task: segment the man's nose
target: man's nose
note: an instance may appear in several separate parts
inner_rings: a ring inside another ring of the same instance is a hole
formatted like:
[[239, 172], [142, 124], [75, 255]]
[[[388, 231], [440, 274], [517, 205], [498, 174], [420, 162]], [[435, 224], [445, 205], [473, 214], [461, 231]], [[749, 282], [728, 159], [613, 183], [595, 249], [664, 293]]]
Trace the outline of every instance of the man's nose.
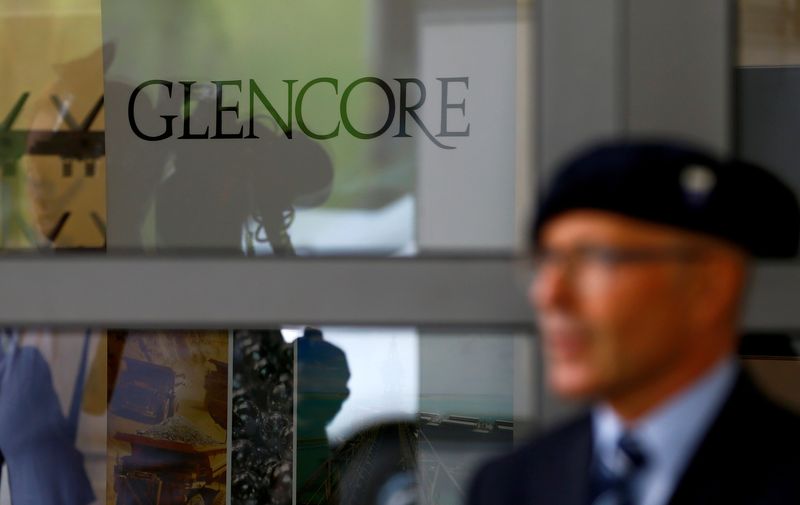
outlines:
[[528, 294], [529, 302], [534, 309], [557, 307], [562, 307], [566, 304], [570, 304], [574, 296], [573, 284], [567, 264], [550, 265], [549, 267], [538, 272], [534, 275], [528, 290]]

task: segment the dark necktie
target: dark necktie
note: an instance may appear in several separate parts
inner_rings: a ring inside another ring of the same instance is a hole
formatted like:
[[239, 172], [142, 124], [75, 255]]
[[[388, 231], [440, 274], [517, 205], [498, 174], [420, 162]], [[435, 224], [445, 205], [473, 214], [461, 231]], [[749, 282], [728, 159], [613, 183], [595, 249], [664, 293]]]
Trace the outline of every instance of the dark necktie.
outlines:
[[596, 457], [592, 466], [590, 504], [595, 505], [635, 505], [632, 496], [631, 484], [636, 475], [646, 466], [646, 457], [633, 436], [629, 433], [625, 433], [620, 438], [617, 444], [616, 465], [613, 469], [604, 464], [600, 459]]

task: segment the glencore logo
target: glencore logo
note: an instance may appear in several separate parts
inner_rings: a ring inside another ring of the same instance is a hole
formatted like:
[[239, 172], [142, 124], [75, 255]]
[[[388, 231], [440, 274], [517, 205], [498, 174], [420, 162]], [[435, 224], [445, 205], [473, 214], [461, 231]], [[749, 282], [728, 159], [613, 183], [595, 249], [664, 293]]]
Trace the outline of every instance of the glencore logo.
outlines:
[[[172, 99], [174, 88], [182, 87], [183, 100], [182, 129], [177, 139], [257, 139], [254, 126], [254, 113], [263, 111], [272, 118], [288, 139], [292, 138], [294, 123], [308, 137], [320, 140], [330, 139], [339, 136], [342, 129], [357, 139], [373, 139], [385, 134], [391, 129], [394, 137], [412, 137], [408, 132], [409, 123], [413, 121], [431, 142], [442, 149], [456, 149], [443, 143], [440, 139], [451, 137], [469, 137], [470, 126], [466, 118], [466, 97], [469, 87], [469, 77], [440, 77], [436, 87], [441, 99], [436, 134], [420, 119], [419, 111], [424, 107], [428, 91], [424, 83], [417, 78], [396, 78], [391, 84], [377, 77], [363, 77], [345, 85], [335, 78], [321, 77], [309, 81], [301, 86], [295, 96], [298, 80], [283, 80], [282, 90], [285, 94], [286, 112], [281, 116], [255, 80], [251, 79], [243, 85], [243, 80], [223, 80], [211, 82], [151, 80], [142, 83], [132, 91], [128, 104], [128, 117], [131, 129], [136, 136], [147, 141], [159, 141], [171, 138], [175, 135], [174, 124], [177, 114], [163, 114], [163, 128], [159, 127], [159, 131], [144, 131], [140, 126], [145, 119], [136, 117], [136, 101], [142, 91], [149, 87], [164, 87], [168, 97]], [[353, 91], [360, 86], [372, 86], [384, 94], [388, 105], [387, 115], [382, 125], [374, 131], [362, 131], [355, 126], [349, 113]], [[309, 127], [304, 116], [303, 100], [313, 87], [327, 88], [331, 100], [338, 100], [339, 120], [326, 131], [313, 130]], [[203, 89], [211, 89], [215, 102], [215, 124], [196, 125], [192, 120], [192, 102]], [[239, 120], [241, 99], [248, 99], [250, 115], [246, 122], [239, 124], [238, 130], [225, 131], [223, 115]], [[451, 112], [461, 116], [461, 128], [454, 130], [447, 124]], [[410, 87], [416, 88], [414, 103], [409, 103]], [[154, 121], [152, 117], [145, 120], [149, 126]], [[233, 96], [236, 100], [234, 104], [229, 104]]]

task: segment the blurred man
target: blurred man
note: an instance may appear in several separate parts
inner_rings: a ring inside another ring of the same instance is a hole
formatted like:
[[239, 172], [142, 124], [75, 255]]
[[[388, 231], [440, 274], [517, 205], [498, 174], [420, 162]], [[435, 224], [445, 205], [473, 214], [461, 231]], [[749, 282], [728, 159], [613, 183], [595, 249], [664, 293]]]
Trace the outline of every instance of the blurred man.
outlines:
[[539, 320], [546, 360], [549, 387], [564, 398], [589, 401], [590, 411], [520, 450], [483, 468], [476, 477], [469, 497], [471, 505], [604, 504], [658, 505], [675, 504], [773, 504], [800, 503], [800, 419], [767, 400], [736, 361], [737, 336], [749, 267], [752, 257], [786, 258], [796, 255], [800, 233], [800, 209], [791, 191], [766, 171], [742, 162], [723, 162], [690, 147], [666, 144], [612, 143], [587, 151], [567, 163], [538, 207], [531, 234], [537, 273], [529, 294]]

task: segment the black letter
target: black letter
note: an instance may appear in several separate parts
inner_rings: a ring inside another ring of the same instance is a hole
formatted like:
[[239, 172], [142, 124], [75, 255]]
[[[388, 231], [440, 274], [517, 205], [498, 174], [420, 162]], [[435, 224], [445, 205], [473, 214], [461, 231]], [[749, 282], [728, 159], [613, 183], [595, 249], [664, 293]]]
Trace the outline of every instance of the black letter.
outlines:
[[135, 121], [135, 101], [141, 91], [146, 87], [154, 84], [158, 84], [166, 87], [168, 91], [168, 97], [171, 97], [172, 89], [172, 82], [161, 80], [151, 80], [143, 83], [136, 87], [132, 93], [129, 101], [128, 112], [129, 121], [132, 131], [140, 138], [147, 141], [157, 141], [172, 137], [172, 123], [176, 115], [162, 115], [161, 117], [165, 119], [166, 125], [166, 129], [163, 134], [155, 136], [149, 136], [143, 133], [138, 127]]
[[[399, 133], [393, 137], [412, 137], [406, 133], [406, 112], [416, 122], [426, 136], [436, 145], [441, 148], [448, 149], [455, 149], [455, 147], [447, 146], [439, 142], [429, 131], [415, 111], [421, 107], [425, 101], [426, 95], [426, 90], [424, 84], [418, 79], [394, 79], [400, 83], [400, 122]], [[420, 92], [420, 99], [416, 105], [409, 107], [406, 105], [407, 97], [407, 84], [412, 82], [417, 85]]]
[[441, 121], [441, 132], [438, 136], [452, 137], [459, 136], [469, 136], [470, 127], [469, 122], [465, 131], [457, 132], [451, 132], [447, 131], [447, 112], [449, 108], [460, 109], [465, 116], [465, 98], [462, 102], [452, 104], [448, 102], [448, 84], [451, 82], [463, 82], [468, 90], [468, 77], [461, 77], [459, 78], [438, 78], [442, 83], [442, 98]]
[[183, 135], [177, 138], [182, 139], [207, 139], [208, 137], [209, 128], [207, 125], [205, 132], [201, 134], [192, 134], [190, 130], [191, 110], [191, 86], [197, 81], [179, 81], [184, 87], [183, 114], [184, 114], [183, 125]]
[[[350, 134], [359, 139], [370, 139], [378, 137], [386, 131], [390, 126], [395, 114], [395, 105], [393, 92], [387, 83], [380, 79], [373, 77], [365, 77], [355, 81], [347, 87], [343, 94], [340, 109], [342, 121], [346, 129]], [[358, 85], [366, 82], [370, 82], [380, 86], [386, 95], [389, 106], [389, 113], [386, 121], [382, 127], [374, 133], [366, 134], [360, 132], [354, 128], [347, 115], [347, 104], [351, 91]]]
[[243, 138], [243, 127], [235, 134], [226, 134], [222, 132], [222, 113], [226, 111], [234, 112], [237, 120], [239, 116], [239, 102], [237, 101], [235, 105], [223, 107], [222, 102], [223, 104], [223, 86], [228, 85], [235, 85], [241, 93], [241, 80], [234, 81], [212, 81], [216, 86], [216, 117], [215, 134], [211, 139], [224, 139]]

